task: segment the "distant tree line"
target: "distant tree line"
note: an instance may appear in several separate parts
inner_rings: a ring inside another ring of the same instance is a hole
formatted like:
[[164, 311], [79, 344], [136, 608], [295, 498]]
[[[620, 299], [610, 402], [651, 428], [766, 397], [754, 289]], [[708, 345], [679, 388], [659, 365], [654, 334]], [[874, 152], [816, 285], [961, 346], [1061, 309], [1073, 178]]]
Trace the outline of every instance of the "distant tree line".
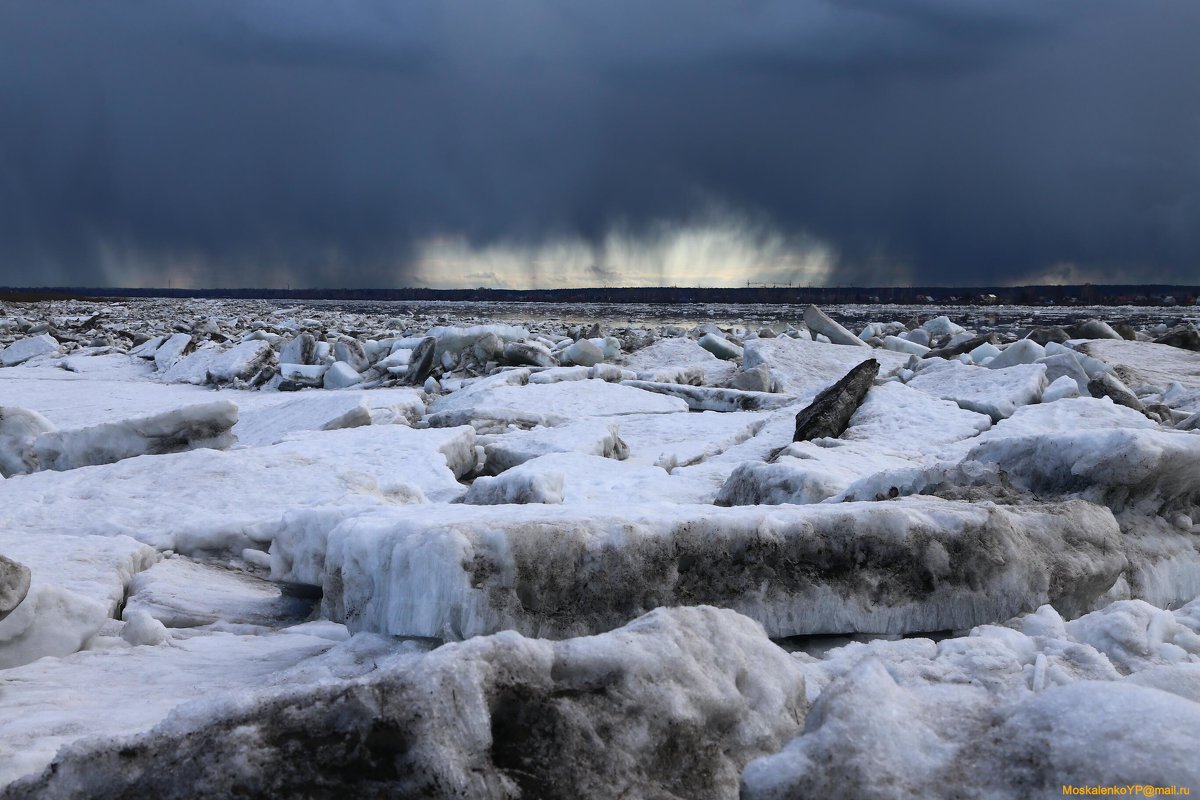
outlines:
[[430, 289], [426, 288], [360, 289], [337, 288], [281, 289], [256, 288], [212, 289], [81, 287], [0, 287], [0, 300], [15, 302], [64, 299], [132, 298], [141, 297], [359, 301], [440, 301], [583, 303], [712, 304], [865, 304], [869, 303], [914, 304], [1125, 305], [1192, 305], [1200, 294], [1200, 287], [1172, 285], [1086, 285], [994, 287], [783, 287], [760, 286], [715, 288], [703, 287], [607, 287], [523, 290], [482, 288], [470, 289]]

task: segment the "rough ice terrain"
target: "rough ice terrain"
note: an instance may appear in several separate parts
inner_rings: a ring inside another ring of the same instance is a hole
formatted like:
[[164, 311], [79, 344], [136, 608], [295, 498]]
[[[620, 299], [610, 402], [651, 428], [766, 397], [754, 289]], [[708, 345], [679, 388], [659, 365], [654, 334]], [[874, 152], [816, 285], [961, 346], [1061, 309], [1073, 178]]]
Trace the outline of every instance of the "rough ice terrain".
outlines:
[[[503, 306], [138, 300], [0, 305], [0, 798], [302, 796], [560, 798], [1061, 797], [1065, 787], [1155, 787], [1200, 792], [1200, 368], [1195, 317], [1169, 309], [894, 308]], [[854, 371], [856, 392], [825, 391]], [[797, 419], [838, 422], [804, 434]]]

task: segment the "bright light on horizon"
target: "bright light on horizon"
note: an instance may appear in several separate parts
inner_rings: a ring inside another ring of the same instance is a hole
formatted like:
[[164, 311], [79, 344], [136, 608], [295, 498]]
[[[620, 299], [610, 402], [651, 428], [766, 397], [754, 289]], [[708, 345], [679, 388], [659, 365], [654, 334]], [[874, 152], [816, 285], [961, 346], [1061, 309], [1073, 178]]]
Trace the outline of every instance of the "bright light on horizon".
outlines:
[[580, 237], [556, 237], [533, 243], [505, 240], [475, 246], [465, 237], [436, 237], [420, 242], [409, 277], [415, 283], [435, 288], [566, 288], [586, 286], [738, 286], [754, 283], [825, 286], [837, 265], [833, 249], [811, 237], [784, 236], [777, 231], [733, 216], [702, 223], [659, 223], [637, 232], [614, 226], [600, 241], [593, 242]]

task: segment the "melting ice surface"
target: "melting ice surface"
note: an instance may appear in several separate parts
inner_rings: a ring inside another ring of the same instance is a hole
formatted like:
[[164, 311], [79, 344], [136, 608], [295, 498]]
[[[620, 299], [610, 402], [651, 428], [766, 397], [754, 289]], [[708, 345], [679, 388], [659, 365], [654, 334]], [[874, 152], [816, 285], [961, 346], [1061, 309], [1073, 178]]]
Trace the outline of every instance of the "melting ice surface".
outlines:
[[[861, 797], [1061, 796], [1062, 786], [1200, 786], [1200, 363], [1194, 317], [1168, 309], [831, 307], [827, 318], [800, 308], [311, 303], [144, 300], [4, 305], [0, 318], [0, 797], [265, 796], [795, 798], [848, 792]], [[880, 362], [879, 376], [839, 436], [792, 443], [796, 414], [866, 358]]]

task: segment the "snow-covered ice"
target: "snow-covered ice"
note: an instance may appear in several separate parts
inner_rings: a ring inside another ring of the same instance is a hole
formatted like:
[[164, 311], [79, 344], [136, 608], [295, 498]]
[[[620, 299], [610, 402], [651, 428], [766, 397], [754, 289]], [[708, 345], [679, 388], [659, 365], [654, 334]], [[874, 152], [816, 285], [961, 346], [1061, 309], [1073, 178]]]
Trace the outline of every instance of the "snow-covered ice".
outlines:
[[[515, 430], [499, 434], [478, 435], [475, 441], [483, 447], [484, 457], [483, 471], [491, 476], [538, 457], [552, 453], [574, 452], [610, 458], [623, 458], [629, 451], [619, 432], [627, 423], [623, 421], [619, 423], [601, 417], [584, 419], [551, 427], [539, 427], [528, 430]], [[646, 415], [649, 419], [666, 415], [656, 415]]]
[[749, 439], [766, 423], [767, 415], [757, 412], [729, 412], [721, 413], [709, 411], [698, 413], [628, 415], [621, 418], [617, 424], [618, 435], [627, 448], [629, 460], [655, 465], [671, 471], [678, 467], [696, 464], [721, 453]]
[[1145, 384], [1165, 388], [1172, 383], [1178, 383], [1189, 389], [1200, 389], [1200, 353], [1155, 343], [1105, 339], [1086, 342], [1079, 346], [1080, 351], [1109, 365], [1127, 385]]
[[[149, 299], [2, 304], [0, 414], [0, 797], [385, 796], [763, 798], [850, 794], [866, 797], [1061, 796], [1063, 785], [1146, 783], [1200, 789], [1195, 757], [1200, 727], [1200, 424], [1200, 362], [1192, 318], [1180, 309], [1068, 309], [988, 307], [691, 307], [584, 306]], [[869, 357], [882, 367], [840, 436], [793, 443], [798, 410]]]
[[175, 333], [163, 341], [151, 351], [156, 368], [160, 371], [165, 371], [175, 364], [194, 344], [191, 335], [184, 333]]
[[[249, 668], [236, 676], [250, 686], [298, 677], [294, 685], [223, 703], [193, 701], [147, 733], [74, 743], [58, 754], [51, 768], [15, 787], [26, 794], [58, 798], [81, 786], [116, 796], [174, 796], [181, 786], [201, 786], [211, 795], [292, 796], [326, 786], [358, 796], [545, 797], [557, 787], [579, 786], [587, 797], [628, 796], [684, 797], [707, 800], [735, 795], [744, 763], [775, 750], [803, 727], [805, 708], [803, 672], [750, 621], [728, 610], [701, 607], [657, 610], [609, 634], [563, 642], [527, 639], [510, 631], [395, 660], [362, 679], [335, 683], [307, 679], [300, 667], [280, 671], [279, 665], [298, 660], [306, 641], [272, 652], [266, 646], [294, 637], [274, 636], [243, 655]], [[218, 671], [221, 653], [201, 653], [195, 639], [192, 651], [173, 660], [201, 681]], [[148, 704], [125, 728], [142, 728], [162, 707]], [[40, 765], [52, 744], [44, 741], [24, 766]], [[128, 733], [110, 720], [102, 725], [114, 734]], [[335, 660], [336, 650], [312, 660]]]
[[145, 455], [159, 455], [201, 448], [226, 449], [235, 441], [231, 431], [238, 420], [238, 408], [233, 402], [223, 400], [189, 406], [151, 416], [115, 421], [77, 429], [46, 431], [32, 440], [33, 468], [59, 471], [112, 463], [125, 459]]
[[323, 510], [290, 513], [276, 532], [271, 550], [273, 578], [324, 587], [324, 613], [353, 629], [408, 636], [467, 637], [509, 628], [531, 635], [559, 637], [610, 630], [629, 617], [661, 605], [708, 603], [733, 608], [760, 622], [774, 636], [853, 631], [891, 633], [961, 629], [1053, 602], [1067, 609], [1086, 610], [1114, 583], [1125, 563], [1116, 522], [1108, 510], [1082, 501], [1025, 506], [962, 503], [930, 498], [909, 498], [889, 503], [724, 508], [646, 504], [449, 506], [435, 517], [412, 508], [349, 515]]
[[863, 402], [851, 418], [842, 440], [869, 443], [881, 449], [918, 455], [944, 444], [971, 438], [991, 427], [991, 419], [985, 415], [961, 408], [952, 402], [939, 399], [901, 384], [892, 382], [872, 387]]
[[674, 337], [662, 339], [636, 351], [624, 359], [624, 366], [636, 372], [639, 379], [653, 382], [690, 383], [714, 386], [722, 385], [731, 378], [736, 368], [727, 360], [719, 358], [696, 341], [686, 337]]
[[79, 741], [106, 739], [147, 731], [168, 719], [173, 710], [180, 707], [211, 707], [219, 694], [267, 687], [294, 667], [331, 649], [331, 641], [306, 635], [239, 635], [218, 632], [172, 641], [169, 647], [127, 647], [115, 636], [102, 637], [108, 646], [58, 659], [48, 659], [0, 673], [0, 784], [41, 771], [63, 746]]
[[908, 386], [956, 403], [962, 408], [988, 415], [995, 421], [1012, 415], [1018, 407], [1039, 402], [1047, 385], [1046, 366], [1039, 364], [1023, 364], [995, 369], [966, 366], [956, 361], [951, 360], [928, 364], [908, 382]]
[[638, 380], [622, 381], [622, 385], [679, 398], [685, 401], [691, 411], [714, 411], [721, 412], [770, 410], [794, 404], [798, 401], [790, 395], [753, 391], [745, 391], [736, 389]]
[[456, 479], [475, 467], [474, 432], [468, 427], [428, 430], [391, 425], [301, 434], [274, 446], [219, 451], [205, 450], [129, 459], [111, 465], [20, 476], [0, 482], [0, 526], [12, 530], [106, 536], [125, 534], [159, 548], [189, 552], [213, 550], [238, 552], [256, 542], [256, 526], [276, 519], [285, 509], [338, 502], [356, 504], [399, 504], [457, 499], [466, 491]]
[[285, 595], [279, 586], [264, 579], [220, 564], [210, 564], [171, 556], [134, 575], [122, 615], [127, 619], [131, 611], [143, 612], [170, 628], [188, 628], [219, 623], [281, 627], [303, 621], [311, 609], [312, 601]]
[[58, 353], [60, 349], [58, 341], [48, 334], [41, 335], [25, 338], [7, 346], [0, 353], [0, 364], [4, 367], [11, 367], [22, 364], [35, 358]]
[[774, 460], [765, 463], [745, 462], [733, 470], [715, 498], [718, 504], [730, 506], [794, 504], [816, 503], [839, 494], [857, 480], [883, 469], [892, 469], [911, 465], [911, 461], [902, 455], [882, 452], [868, 446], [829, 440], [793, 443], [782, 450]]
[[613, 504], [660, 502], [684, 504], [712, 502], [712, 488], [700, 479], [672, 475], [661, 467], [576, 452], [560, 452], [537, 456], [494, 477], [478, 477], [464, 498], [464, 503], [480, 505], [515, 503], [555, 503], [608, 505]]
[[780, 392], [803, 397], [813, 396], [845, 375], [851, 368], [872, 357], [881, 362], [880, 376], [884, 377], [897, 371], [908, 362], [909, 354], [840, 345], [825, 344], [786, 337], [748, 341], [745, 346], [744, 365], [747, 370], [765, 364]]
[[28, 663], [45, 656], [64, 656], [78, 651], [117, 611], [135, 574], [151, 565], [158, 557], [153, 549], [124, 536], [104, 537], [67, 535], [25, 531], [8, 526], [0, 532], [0, 552], [30, 569], [30, 588], [24, 600], [0, 622], [0, 669]]
[[359, 427], [372, 424], [371, 408], [365, 395], [340, 392], [335, 394], [305, 394], [272, 405], [262, 405], [241, 413], [233, 432], [240, 446], [259, 446], [277, 444], [290, 434], [300, 431], [317, 431]]
[[1193, 752], [1200, 738], [1200, 603], [1171, 614], [1138, 601], [1125, 601], [1067, 623], [1049, 606], [1002, 626], [981, 626], [965, 637], [934, 641], [919, 639], [854, 644], [827, 652], [821, 659], [804, 658], [809, 697], [814, 700], [804, 733], [778, 754], [753, 761], [743, 774], [743, 798], [787, 798], [845, 791], [869, 797], [903, 797], [932, 792], [938, 796], [1026, 797], [1062, 796], [1062, 785], [1195, 787], [1200, 779]]
[[861, 406], [855, 411], [844, 434], [838, 439], [825, 438], [790, 444], [777, 451], [769, 462], [746, 461], [732, 471], [717, 497], [718, 502], [725, 505], [741, 505], [820, 502], [844, 492], [857, 481], [881, 471], [900, 469], [924, 462], [942, 446], [961, 441], [969, 441], [991, 426], [991, 418], [897, 383], [885, 383], [871, 388]]
[[586, 417], [606, 417], [637, 413], [671, 413], [688, 410], [685, 400], [600, 380], [567, 381], [549, 384], [520, 384], [521, 370], [499, 376], [515, 375], [500, 384], [483, 387], [477, 384], [434, 400], [429, 407], [429, 422], [436, 426], [474, 425], [481, 433], [497, 432], [511, 425], [530, 427], [537, 425], [555, 425]]

